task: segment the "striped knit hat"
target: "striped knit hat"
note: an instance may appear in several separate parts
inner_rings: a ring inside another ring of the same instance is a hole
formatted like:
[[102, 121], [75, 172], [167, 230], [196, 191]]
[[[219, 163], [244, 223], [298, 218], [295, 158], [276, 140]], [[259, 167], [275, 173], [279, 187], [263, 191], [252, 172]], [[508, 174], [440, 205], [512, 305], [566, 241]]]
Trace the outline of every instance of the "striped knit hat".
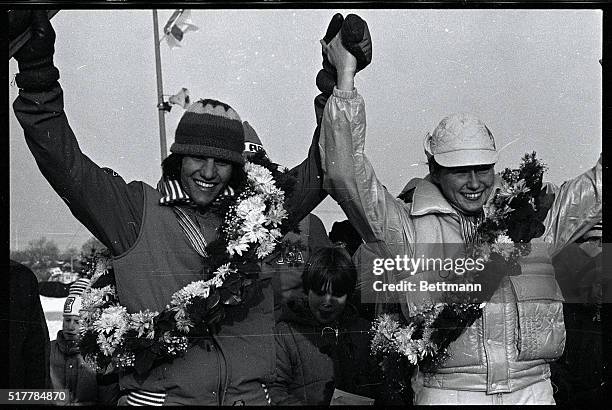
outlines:
[[82, 277], [84, 278], [79, 278], [79, 279], [72, 283], [69, 289], [69, 295], [78, 295], [78, 296], [82, 295], [85, 290], [90, 286], [90, 279], [86, 278]]
[[256, 132], [250, 124], [246, 120], [243, 125], [245, 139], [244, 150], [244, 155], [248, 158], [259, 151], [265, 151], [261, 141]]
[[242, 154], [244, 147], [244, 132], [242, 122], [236, 111], [226, 104], [213, 99], [205, 99], [195, 102], [189, 106], [179, 122], [175, 135], [175, 140], [170, 149], [172, 153], [190, 156], [204, 156], [224, 160], [242, 165], [244, 161]]

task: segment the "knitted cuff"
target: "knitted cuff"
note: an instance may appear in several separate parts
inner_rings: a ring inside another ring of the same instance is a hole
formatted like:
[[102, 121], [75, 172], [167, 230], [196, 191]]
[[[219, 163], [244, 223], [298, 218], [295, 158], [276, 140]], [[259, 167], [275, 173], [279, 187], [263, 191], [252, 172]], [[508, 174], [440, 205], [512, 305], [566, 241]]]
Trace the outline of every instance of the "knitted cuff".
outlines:
[[16, 74], [15, 81], [18, 87], [21, 89], [35, 92], [49, 90], [58, 80], [60, 78], [59, 71], [55, 66], [48, 66], [43, 68], [21, 72]]
[[341, 90], [336, 87], [334, 87], [333, 91], [333, 95], [338, 98], [343, 99], [353, 99], [357, 97], [359, 95], [356, 88], [353, 88], [353, 90]]
[[53, 67], [54, 63], [53, 58], [54, 58], [53, 53], [46, 56], [32, 60], [18, 60], [18, 67], [20, 72], [32, 71], [48, 67]]

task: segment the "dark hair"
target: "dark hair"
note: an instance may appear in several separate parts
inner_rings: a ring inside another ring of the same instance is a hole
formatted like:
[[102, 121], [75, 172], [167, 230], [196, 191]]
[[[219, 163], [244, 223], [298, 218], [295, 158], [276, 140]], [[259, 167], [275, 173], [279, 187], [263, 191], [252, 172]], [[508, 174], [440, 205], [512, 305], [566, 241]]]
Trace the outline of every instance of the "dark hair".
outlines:
[[343, 221], [337, 221], [333, 223], [332, 228], [329, 234], [329, 238], [332, 243], [342, 243], [351, 256], [353, 255], [362, 243], [361, 237], [348, 219]]
[[443, 167], [436, 162], [433, 156], [428, 159], [428, 161], [429, 173], [433, 176], [438, 174], [439, 172]]
[[[172, 153], [162, 161], [162, 176], [179, 181], [181, 181], [181, 172], [182, 160], [185, 155]], [[233, 165], [232, 176], [228, 185], [235, 189], [239, 187], [246, 178], [246, 174], [242, 166], [232, 163]]]
[[302, 277], [303, 292], [307, 293], [311, 290], [318, 293], [324, 290], [330, 285], [334, 295], [351, 295], [356, 287], [357, 277], [356, 269], [347, 251], [341, 246], [323, 247], [311, 255], [305, 267]]

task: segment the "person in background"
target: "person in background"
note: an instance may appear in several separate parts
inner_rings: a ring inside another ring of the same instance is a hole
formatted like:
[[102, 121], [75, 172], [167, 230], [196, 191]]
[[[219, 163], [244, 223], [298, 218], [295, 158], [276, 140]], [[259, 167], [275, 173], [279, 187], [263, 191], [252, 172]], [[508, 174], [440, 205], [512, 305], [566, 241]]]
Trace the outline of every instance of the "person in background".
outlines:
[[[321, 248], [331, 245], [322, 222], [316, 215], [310, 213], [299, 222], [297, 233], [292, 231], [287, 233], [281, 240], [281, 244], [274, 253], [267, 257], [264, 263], [272, 273], [273, 281], [275, 314], [277, 318], [281, 314], [281, 304], [302, 293], [301, 277], [305, 262], [313, 252]], [[248, 122], [244, 120], [243, 125], [245, 137], [245, 149], [243, 155], [247, 160], [258, 153], [268, 156], [258, 134]]]
[[50, 344], [48, 330], [39, 296], [37, 279], [34, 273], [27, 267], [10, 259], [9, 274], [9, 301], [8, 308], [3, 309], [3, 316], [9, 316], [2, 321], [8, 324], [8, 335], [7, 339], [8, 347], [8, 389], [43, 389], [50, 388], [49, 359]]
[[563, 311], [567, 335], [565, 351], [559, 360], [551, 364], [552, 381], [556, 387], [555, 398], [557, 404], [579, 407], [595, 406], [604, 400], [603, 373], [606, 367], [603, 346], [602, 320], [601, 316], [603, 291], [609, 284], [603, 276], [602, 264], [603, 260], [602, 249], [602, 224], [599, 223], [580, 238], [553, 258], [553, 262], [560, 287], [566, 300], [563, 306]]
[[358, 316], [355, 307], [347, 302], [353, 292], [357, 281], [357, 274], [347, 251], [341, 245], [319, 249], [309, 259], [302, 276], [303, 293], [301, 297], [290, 300], [284, 307], [280, 320], [276, 327], [277, 378], [270, 386], [270, 396], [274, 405], [329, 405], [333, 397], [359, 395], [361, 400], [352, 404], [370, 403], [377, 397], [380, 386], [379, 370], [369, 353], [370, 338], [369, 333], [370, 323]]
[[114, 380], [100, 376], [84, 361], [80, 353], [78, 344], [80, 336], [80, 312], [82, 300], [81, 296], [90, 281], [82, 277], [71, 286], [69, 295], [64, 302], [62, 329], [58, 331], [56, 340], [51, 341], [50, 372], [53, 389], [68, 389], [68, 397], [66, 401], [60, 404], [67, 405], [92, 405], [97, 404], [116, 405], [119, 395], [118, 379], [116, 374], [110, 375]]

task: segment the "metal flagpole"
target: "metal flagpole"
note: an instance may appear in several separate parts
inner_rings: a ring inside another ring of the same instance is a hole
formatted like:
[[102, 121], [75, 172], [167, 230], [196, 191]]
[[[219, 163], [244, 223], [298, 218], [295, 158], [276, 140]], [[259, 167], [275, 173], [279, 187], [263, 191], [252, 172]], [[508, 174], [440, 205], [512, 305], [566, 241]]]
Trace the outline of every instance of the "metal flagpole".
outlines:
[[163, 106], [163, 86], [161, 65], [159, 33], [158, 18], [157, 10], [153, 9], [153, 23], [154, 35], [155, 55], [156, 71], [157, 83], [157, 93], [158, 105], [157, 103], [158, 112], [160, 135], [160, 142], [161, 158], [162, 162], [166, 158], [167, 154], [166, 132], [165, 123], [165, 112]]

